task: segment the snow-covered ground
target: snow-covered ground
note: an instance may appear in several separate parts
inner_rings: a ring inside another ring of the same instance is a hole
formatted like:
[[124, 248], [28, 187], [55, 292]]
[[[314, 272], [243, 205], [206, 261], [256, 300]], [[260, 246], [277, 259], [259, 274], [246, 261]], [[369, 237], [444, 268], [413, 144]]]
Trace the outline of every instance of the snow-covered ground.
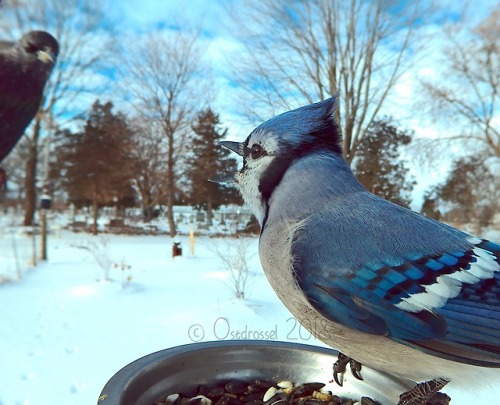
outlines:
[[[62, 231], [49, 237], [48, 261], [22, 273], [21, 279], [15, 280], [17, 270], [12, 258], [13, 246], [17, 246], [18, 260], [23, 263], [30, 258], [31, 238], [19, 235], [0, 234], [0, 276], [14, 280], [0, 284], [0, 405], [25, 404], [96, 404], [99, 393], [109, 378], [124, 365], [151, 352], [190, 342], [244, 338], [270, 338], [324, 346], [297, 323], [275, 295], [261, 270], [257, 254], [257, 238], [246, 240], [252, 275], [245, 300], [234, 299], [228, 273], [214, 251], [241, 244], [241, 239], [213, 239], [202, 237], [196, 239], [195, 256], [190, 255], [188, 237], [179, 237], [184, 249], [184, 257], [171, 258], [172, 239], [166, 236], [125, 236], [107, 235], [105, 240], [85, 234]], [[478, 396], [448, 391], [455, 405], [477, 403]], [[110, 281], [102, 281], [103, 272], [91, 251], [104, 263], [111, 264]], [[497, 398], [500, 392], [482, 391], [482, 399]]]

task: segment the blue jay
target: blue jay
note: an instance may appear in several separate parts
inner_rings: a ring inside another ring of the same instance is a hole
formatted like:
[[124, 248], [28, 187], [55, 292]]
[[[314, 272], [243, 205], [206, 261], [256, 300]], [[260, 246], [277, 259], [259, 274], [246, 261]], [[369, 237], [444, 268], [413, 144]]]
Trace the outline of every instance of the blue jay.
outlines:
[[341, 352], [334, 368], [335, 380], [349, 362], [353, 376], [360, 378], [360, 364], [421, 383], [400, 397], [399, 404], [423, 404], [431, 400], [446, 404], [450, 397], [438, 392], [447, 382], [475, 384], [474, 376], [484, 383], [500, 381], [500, 245], [465, 233], [371, 194], [357, 181], [342, 155], [340, 130], [334, 118], [336, 98], [329, 99], [275, 116], [254, 129], [243, 143], [224, 141], [222, 145], [244, 157], [242, 169], [229, 176], [221, 176], [213, 181], [234, 181], [261, 225], [259, 252], [262, 265], [268, 279], [281, 300], [300, 322], [320, 339]]

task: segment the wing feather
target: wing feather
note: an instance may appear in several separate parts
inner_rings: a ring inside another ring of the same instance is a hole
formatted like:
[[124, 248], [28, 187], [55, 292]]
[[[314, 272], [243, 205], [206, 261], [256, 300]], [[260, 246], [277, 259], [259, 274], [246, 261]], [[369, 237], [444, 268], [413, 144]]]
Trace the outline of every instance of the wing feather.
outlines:
[[[296, 233], [292, 245], [295, 276], [307, 299], [321, 314], [335, 322], [368, 333], [386, 335], [392, 339], [438, 356], [472, 364], [500, 367], [500, 245], [490, 241], [481, 240], [366, 193], [361, 193], [332, 208], [332, 215], [312, 215]], [[324, 231], [322, 241], [317, 240], [318, 231]]]

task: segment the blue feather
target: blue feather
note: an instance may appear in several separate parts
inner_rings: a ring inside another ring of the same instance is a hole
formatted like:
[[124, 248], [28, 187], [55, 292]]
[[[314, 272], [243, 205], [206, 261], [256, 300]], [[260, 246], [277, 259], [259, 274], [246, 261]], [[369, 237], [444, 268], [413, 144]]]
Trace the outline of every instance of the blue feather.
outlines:
[[[242, 194], [255, 213], [261, 226], [261, 242], [260, 251], [265, 270], [276, 289], [291, 293], [282, 299], [295, 313], [302, 309], [303, 297], [325, 318], [345, 327], [368, 333], [381, 335], [439, 357], [477, 365], [500, 367], [499, 317], [500, 305], [500, 245], [475, 238], [465, 233], [382, 199], [366, 191], [356, 179], [342, 155], [340, 130], [334, 120], [335, 102], [334, 98], [285, 113], [262, 124], [253, 131], [241, 147], [245, 151], [243, 167], [236, 176]], [[257, 158], [247, 153], [255, 144], [267, 153]], [[295, 277], [296, 284], [282, 286], [278, 276]]]
[[[499, 367], [500, 363], [500, 268], [498, 261], [500, 246], [492, 242], [475, 238], [449, 227], [393, 205], [376, 197], [358, 194], [345, 203], [356, 207], [342, 207], [349, 212], [357, 211], [358, 217], [339, 215], [309, 217], [306, 225], [296, 232], [292, 246], [292, 252], [296, 262], [294, 269], [298, 284], [311, 304], [323, 315], [329, 319], [361, 331], [374, 334], [385, 334], [392, 339], [438, 356], [468, 363]], [[319, 242], [311, 240], [313, 233], [307, 229], [333, 229], [337, 233]], [[360, 238], [354, 238], [350, 235], [351, 229], [361, 229]], [[349, 245], [338, 244], [344, 240], [349, 241]], [[404, 219], [392, 220], [402, 214]], [[334, 223], [328, 222], [328, 218], [333, 218]], [[413, 229], [409, 235], [407, 229]]]

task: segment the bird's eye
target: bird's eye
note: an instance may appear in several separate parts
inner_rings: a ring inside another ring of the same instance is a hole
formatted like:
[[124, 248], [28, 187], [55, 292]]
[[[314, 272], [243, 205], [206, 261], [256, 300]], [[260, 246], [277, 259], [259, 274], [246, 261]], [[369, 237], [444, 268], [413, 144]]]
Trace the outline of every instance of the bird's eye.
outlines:
[[35, 53], [37, 51], [37, 47], [36, 46], [32, 44], [28, 44], [27, 46], [26, 44], [25, 51], [28, 53]]
[[263, 148], [259, 145], [258, 144], [254, 144], [251, 149], [250, 151], [250, 155], [252, 159], [257, 159], [262, 156], [264, 152]]

